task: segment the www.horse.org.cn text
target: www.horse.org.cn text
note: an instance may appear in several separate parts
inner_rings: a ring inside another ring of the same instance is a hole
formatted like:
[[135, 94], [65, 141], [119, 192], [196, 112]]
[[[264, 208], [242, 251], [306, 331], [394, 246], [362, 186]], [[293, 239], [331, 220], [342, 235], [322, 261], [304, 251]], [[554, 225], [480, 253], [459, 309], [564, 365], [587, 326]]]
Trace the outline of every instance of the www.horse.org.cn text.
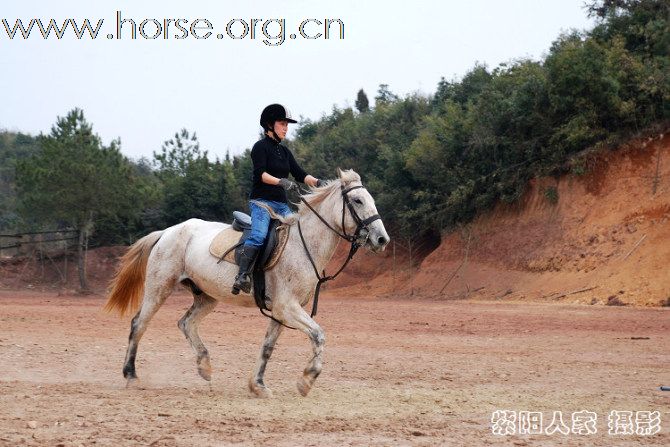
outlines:
[[[188, 39], [205, 40], [209, 39], [228, 40], [257, 40], [268, 46], [279, 46], [290, 40], [344, 40], [344, 21], [338, 18], [311, 18], [296, 20], [296, 26], [288, 26], [286, 18], [273, 18], [269, 19], [255, 18], [233, 18], [216, 22], [226, 26], [217, 27], [207, 18], [188, 19], [184, 18], [151, 18], [137, 19], [124, 16], [121, 11], [116, 11], [113, 29], [108, 29], [106, 35], [103, 29], [105, 19], [86, 19], [80, 20], [68, 18], [62, 20], [39, 18], [24, 19], [20, 18], [10, 19], [2, 18], [3, 28], [0, 32], [0, 39], [6, 38], [10, 40], [47, 39], [55, 39], [74, 38], [80, 40], [106, 39], [111, 40], [181, 40]], [[287, 32], [291, 28], [296, 32]]]

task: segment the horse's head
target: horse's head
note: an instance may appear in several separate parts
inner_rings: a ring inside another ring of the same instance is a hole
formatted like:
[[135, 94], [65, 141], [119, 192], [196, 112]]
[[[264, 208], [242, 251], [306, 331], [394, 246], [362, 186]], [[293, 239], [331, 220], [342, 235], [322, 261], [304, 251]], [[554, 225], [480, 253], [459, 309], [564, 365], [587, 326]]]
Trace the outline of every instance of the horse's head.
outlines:
[[375, 252], [383, 251], [390, 239], [382, 221], [378, 214], [373, 197], [362, 184], [360, 176], [354, 170], [347, 170], [343, 171], [338, 169], [338, 174], [344, 203], [343, 210], [343, 230], [348, 234], [357, 234], [366, 247]]

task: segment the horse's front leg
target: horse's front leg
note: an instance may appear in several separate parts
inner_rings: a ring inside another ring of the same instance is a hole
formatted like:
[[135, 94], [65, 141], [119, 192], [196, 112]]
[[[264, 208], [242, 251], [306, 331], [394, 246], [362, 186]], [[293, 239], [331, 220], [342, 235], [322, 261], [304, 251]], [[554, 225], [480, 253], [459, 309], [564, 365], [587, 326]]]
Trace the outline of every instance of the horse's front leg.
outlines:
[[269, 324], [256, 368], [252, 376], [249, 381], [249, 390], [257, 397], [266, 398], [271, 397], [272, 393], [264, 384], [264, 375], [267, 363], [273, 351], [276, 342], [283, 329], [283, 326], [273, 320], [270, 320]]
[[313, 350], [313, 356], [303, 372], [303, 376], [298, 380], [297, 385], [299, 391], [302, 396], [306, 396], [309, 392], [322, 369], [322, 357], [325, 340], [325, 334], [323, 330], [309, 315], [305, 310], [296, 303], [288, 311], [283, 313], [283, 321], [288, 325], [296, 328], [304, 332], [309, 338], [312, 344]]

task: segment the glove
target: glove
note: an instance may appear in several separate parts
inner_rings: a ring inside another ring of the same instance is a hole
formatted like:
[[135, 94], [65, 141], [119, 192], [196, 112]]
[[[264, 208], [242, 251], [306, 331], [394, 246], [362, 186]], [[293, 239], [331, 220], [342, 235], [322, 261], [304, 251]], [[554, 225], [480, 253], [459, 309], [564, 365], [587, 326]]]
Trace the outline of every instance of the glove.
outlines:
[[285, 189], [287, 191], [298, 190], [298, 185], [290, 180], [285, 178], [281, 178], [279, 181], [278, 185]]
[[325, 181], [323, 181], [319, 179], [318, 178], [316, 185], [316, 187], [321, 187], [326, 185]]

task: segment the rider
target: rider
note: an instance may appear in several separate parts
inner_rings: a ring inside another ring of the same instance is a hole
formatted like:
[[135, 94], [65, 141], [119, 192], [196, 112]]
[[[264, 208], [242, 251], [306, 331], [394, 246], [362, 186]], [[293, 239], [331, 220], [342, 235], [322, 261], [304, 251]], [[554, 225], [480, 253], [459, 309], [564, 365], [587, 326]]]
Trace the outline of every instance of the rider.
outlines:
[[298, 189], [298, 185], [287, 178], [290, 173], [297, 181], [302, 182], [314, 187], [321, 185], [321, 181], [306, 173], [296, 161], [290, 150], [280, 142], [285, 138], [289, 123], [297, 123], [291, 116], [289, 111], [282, 104], [270, 104], [261, 112], [260, 123], [264, 131], [264, 138], [255, 143], [252, 149], [251, 154], [253, 165], [253, 183], [249, 205], [251, 214], [252, 226], [251, 232], [244, 244], [239, 263], [239, 272], [235, 279], [232, 294], [238, 294], [240, 290], [249, 293], [251, 288], [251, 283], [249, 274], [268, 233], [270, 222], [270, 216], [266, 209], [253, 202], [260, 202], [271, 208], [275, 213], [284, 216], [292, 212], [288, 206], [286, 192]]

